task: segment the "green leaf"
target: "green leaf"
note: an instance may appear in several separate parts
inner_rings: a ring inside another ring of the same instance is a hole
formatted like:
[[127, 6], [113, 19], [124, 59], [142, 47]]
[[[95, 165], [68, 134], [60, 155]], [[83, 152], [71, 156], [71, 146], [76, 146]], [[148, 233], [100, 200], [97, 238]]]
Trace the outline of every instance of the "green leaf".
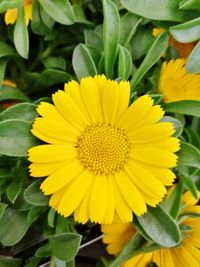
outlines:
[[65, 62], [64, 58], [60, 57], [49, 57], [47, 58], [46, 58], [42, 61], [45, 66], [45, 68], [49, 69], [50, 68], [55, 68], [63, 70], [67, 69], [66, 68], [66, 60]]
[[23, 181], [20, 176], [20, 179], [16, 179], [13, 183], [11, 183], [7, 189], [7, 195], [9, 200], [13, 203], [14, 203], [20, 193], [22, 189]]
[[54, 211], [51, 207], [50, 210], [49, 210], [47, 218], [48, 224], [50, 227], [54, 228], [55, 224], [56, 213], [55, 210]]
[[81, 4], [73, 4], [72, 8], [73, 6], [73, 9], [75, 18], [75, 22], [79, 23], [83, 23], [89, 25], [93, 25], [93, 23], [86, 19], [85, 12], [84, 14], [84, 9]]
[[120, 39], [119, 43], [126, 48], [129, 43], [139, 24], [141, 23], [142, 19], [134, 14], [128, 12], [121, 18], [120, 23]]
[[32, 262], [30, 262], [23, 266], [26, 267], [38, 267], [39, 265], [40, 260], [41, 262], [41, 258], [34, 258], [34, 259], [30, 261]]
[[26, 201], [26, 202], [35, 206], [47, 206], [48, 204], [48, 200], [49, 200], [47, 196], [44, 196], [44, 195], [40, 189], [39, 190], [40, 185], [40, 181], [36, 181], [29, 185], [24, 192], [24, 198]]
[[38, 116], [38, 113], [36, 111], [36, 105], [29, 103], [20, 103], [14, 105], [0, 113], [0, 121], [16, 119], [19, 119], [24, 121], [31, 122]]
[[164, 105], [164, 110], [167, 112], [173, 113], [177, 113], [181, 114], [190, 115], [198, 117], [200, 117], [200, 101], [196, 100], [185, 100], [181, 101], [173, 102], [165, 104]]
[[29, 101], [29, 98], [25, 95], [18, 89], [10, 86], [0, 86], [0, 101], [11, 100], [28, 101]]
[[186, 69], [188, 72], [195, 73], [200, 73], [200, 42], [199, 42], [192, 51], [189, 56], [186, 63]]
[[193, 14], [185, 11], [179, 10], [179, 1], [166, 0], [162, 1], [158, 0], [139, 0], [141, 1], [135, 0], [122, 0], [122, 4], [125, 8], [131, 12], [141, 16], [144, 17], [154, 20], [179, 21], [184, 21], [189, 19], [190, 16], [191, 18]]
[[165, 200], [163, 204], [164, 209], [172, 216], [172, 218], [176, 219], [178, 217], [181, 206], [181, 198], [182, 194], [183, 184], [182, 182], [178, 182], [175, 186], [175, 187], [171, 193]]
[[0, 202], [0, 220], [2, 218], [8, 205], [4, 203]]
[[48, 243], [42, 246], [38, 249], [37, 250], [35, 254], [36, 257], [42, 257], [40, 258], [46, 257], [50, 257], [52, 254], [52, 249], [50, 243]]
[[129, 77], [131, 73], [132, 67], [132, 60], [131, 55], [128, 50], [124, 47], [120, 45], [119, 46], [119, 51], [118, 68], [118, 77], [123, 78], [121, 79], [127, 80]]
[[103, 51], [103, 41], [100, 37], [95, 31], [91, 30], [85, 30], [84, 33], [85, 41], [86, 45], [91, 45], [93, 46], [101, 52]]
[[23, 237], [27, 231], [29, 227], [29, 224], [27, 220], [27, 212], [18, 211], [10, 208], [7, 208], [3, 216], [0, 221], [0, 240], [4, 246], [12, 246], [19, 242]]
[[190, 144], [189, 143], [181, 142], [181, 149], [178, 153], [178, 164], [177, 168], [182, 165], [193, 167], [200, 168], [200, 150], [197, 149], [197, 148]]
[[47, 13], [50, 17], [51, 17], [56, 21], [62, 24], [67, 25], [72, 25], [75, 21], [73, 9], [69, 1], [67, 0], [50, 0], [52, 1], [46, 0], [39, 0], [40, 3], [42, 7]]
[[153, 241], [160, 245], [164, 247], [173, 247], [180, 243], [180, 231], [176, 222], [169, 214], [167, 214], [159, 205], [154, 208], [150, 207], [149, 206], [147, 213], [142, 216], [138, 216], [137, 218], [140, 224], [144, 230]]
[[131, 81], [131, 87], [132, 89], [136, 87], [136, 86], [141, 80], [147, 72], [159, 59], [162, 55], [166, 49], [168, 45], [168, 34], [165, 32], [164, 32], [158, 36], [155, 40], [148, 52], [142, 63], [135, 73]]
[[75, 49], [73, 53], [72, 60], [72, 64], [77, 77], [78, 77], [79, 81], [82, 77], [90, 76], [93, 76], [98, 73], [97, 72], [95, 64], [89, 51], [85, 45], [83, 44], [79, 44]]
[[176, 26], [170, 27], [170, 32], [177, 41], [183, 43], [192, 42], [200, 39], [200, 18], [197, 18], [195, 19], [182, 24], [180, 24]]
[[12, 56], [17, 54], [15, 52], [14, 49], [4, 42], [0, 41], [0, 58], [5, 57], [7, 57]]
[[18, 9], [18, 14], [16, 23], [14, 29], [14, 42], [16, 49], [20, 56], [27, 59], [28, 58], [29, 48], [29, 37], [25, 19], [24, 8], [24, 6], [22, 2], [21, 5]]
[[31, 129], [31, 123], [25, 122], [27, 121], [17, 120], [5, 120], [7, 121], [0, 122], [0, 153], [9, 156], [24, 157], [27, 155], [27, 151], [29, 148], [38, 144], [38, 142], [36, 138], [34, 138], [30, 131]]
[[195, 130], [188, 126], [189, 127], [185, 127], [184, 130], [185, 135], [186, 133], [186, 138], [187, 138], [189, 143], [190, 143], [199, 149], [200, 149], [200, 136], [197, 129], [195, 132]]
[[81, 239], [81, 235], [74, 233], [64, 233], [53, 236], [49, 236], [51, 246], [53, 251], [53, 255], [59, 259], [59, 260], [66, 261], [71, 261], [76, 255], [80, 245]]
[[119, 40], [120, 26], [120, 19], [119, 14], [117, 8], [114, 3], [110, 0], [103, 0], [103, 12], [104, 16], [103, 25], [103, 35], [104, 49], [104, 53], [105, 57], [104, 58], [105, 70], [105, 74], [106, 74], [108, 78], [112, 78], [114, 65], [118, 47]]
[[4, 79], [5, 73], [5, 72], [8, 60], [3, 58], [4, 59], [0, 59], [0, 83], [1, 85]]
[[185, 175], [185, 174], [182, 173], [180, 174], [179, 175], [183, 182], [194, 197], [195, 198], [198, 200], [199, 199], [197, 186], [196, 185], [195, 183], [190, 176]]
[[0, 267], [20, 267], [22, 262], [22, 259], [18, 258], [5, 257], [1, 256], [0, 257]]
[[34, 207], [29, 211], [28, 216], [28, 222], [31, 224], [41, 216], [46, 210], [44, 207], [36, 206]]
[[179, 9], [184, 10], [200, 10], [199, 0], [184, 0], [180, 2], [179, 5]]

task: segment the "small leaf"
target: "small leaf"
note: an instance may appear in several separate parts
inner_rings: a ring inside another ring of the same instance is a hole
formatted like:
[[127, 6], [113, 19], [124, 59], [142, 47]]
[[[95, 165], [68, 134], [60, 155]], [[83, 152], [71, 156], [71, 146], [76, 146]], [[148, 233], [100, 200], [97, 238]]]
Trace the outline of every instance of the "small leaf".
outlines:
[[35, 259], [31, 260], [32, 261], [24, 265], [24, 267], [38, 267], [39, 265], [40, 260], [41, 262], [41, 258], [33, 258]]
[[188, 72], [195, 73], [200, 73], [200, 42], [199, 42], [192, 51], [187, 60], [186, 65], [186, 69]]
[[118, 77], [123, 78], [121, 79], [127, 80], [129, 77], [131, 73], [132, 67], [132, 59], [130, 54], [128, 50], [124, 47], [120, 45], [119, 46], [119, 52], [118, 69]]
[[180, 231], [176, 222], [169, 214], [167, 214], [159, 205], [154, 208], [150, 207], [148, 208], [148, 212], [142, 216], [138, 216], [137, 218], [139, 222], [144, 230], [153, 241], [160, 245], [164, 247], [173, 247], [180, 243]]
[[175, 186], [173, 190], [169, 196], [167, 196], [167, 197], [163, 203], [163, 206], [166, 212], [167, 211], [172, 217], [172, 218], [176, 219], [178, 217], [181, 206], [181, 198], [182, 194], [183, 184], [182, 182], [178, 182]]
[[165, 1], [155, 0], [139, 0], [141, 1], [135, 0], [122, 0], [122, 5], [131, 12], [141, 16], [144, 17], [154, 20], [180, 21], [184, 21], [189, 19], [189, 17], [192, 17], [192, 13], [179, 10], [179, 1], [163, 0]]
[[24, 121], [31, 122], [38, 116], [38, 113], [36, 111], [36, 105], [29, 103], [20, 103], [15, 105], [14, 105], [0, 113], [0, 121], [16, 119], [20, 119]]
[[103, 51], [103, 41], [100, 37], [95, 31], [91, 30], [85, 30], [84, 33], [85, 41], [86, 45], [91, 45], [93, 46], [101, 52]]
[[29, 185], [24, 192], [24, 198], [26, 201], [26, 202], [35, 206], [47, 206], [48, 204], [48, 197], [43, 195], [42, 191], [39, 189], [40, 185], [40, 181], [36, 181]]
[[55, 210], [54, 210], [51, 208], [48, 213], [47, 222], [48, 220], [48, 225], [53, 228], [54, 228], [55, 224], [56, 213]]
[[103, 27], [103, 35], [104, 49], [104, 53], [105, 57], [104, 58], [105, 70], [105, 74], [106, 74], [108, 78], [112, 78], [114, 65], [116, 56], [117, 55], [117, 51], [119, 40], [120, 20], [119, 14], [116, 5], [110, 0], [103, 0], [103, 12], [104, 16]]
[[47, 57], [49, 58], [45, 58], [43, 61], [43, 63], [47, 69], [52, 68], [52, 69], [54, 68], [64, 70], [66, 69], [66, 60], [65, 62], [64, 58], [60, 57]]
[[0, 153], [10, 156], [24, 157], [27, 155], [27, 151], [29, 148], [38, 144], [38, 140], [32, 135], [30, 131], [31, 129], [31, 123], [25, 122], [27, 121], [17, 120], [5, 120], [7, 121], [0, 122]]
[[190, 176], [185, 175], [185, 174], [182, 173], [180, 174], [179, 175], [183, 182], [194, 197], [195, 198], [198, 200], [199, 199], [198, 190], [198, 189], [195, 183]]
[[120, 40], [119, 42], [122, 46], [127, 47], [128, 44], [136, 30], [139, 24], [141, 23], [142, 19], [134, 14], [128, 12], [121, 18], [120, 25]]
[[168, 45], [168, 34], [165, 32], [164, 32], [158, 36], [155, 40], [148, 52], [142, 63], [135, 73], [131, 81], [131, 87], [132, 89], [136, 87], [136, 85], [140, 82], [143, 77], [147, 72], [159, 59], [162, 55], [163, 53], [166, 49]]
[[62, 261], [71, 261], [76, 255], [80, 245], [81, 239], [81, 235], [74, 233], [61, 233], [63, 234], [58, 234], [54, 236], [49, 236], [51, 246], [53, 251], [53, 255]]
[[2, 218], [6, 209], [8, 205], [4, 203], [0, 202], [0, 220]]
[[10, 86], [0, 86], [0, 101], [11, 100], [28, 101], [29, 101], [29, 98], [25, 95], [18, 89]]
[[47, 13], [50, 17], [51, 17], [56, 21], [60, 23], [65, 25], [69, 25], [73, 24], [75, 20], [74, 15], [74, 13], [71, 5], [69, 1], [67, 0], [50, 0], [52, 1], [46, 0], [39, 0], [40, 3], [42, 7]]
[[50, 257], [52, 254], [52, 249], [50, 243], [48, 243], [44, 245], [40, 247], [39, 246], [39, 250], [38, 248], [35, 254], [36, 257], [42, 257], [40, 258], [46, 257]]
[[72, 60], [73, 67], [77, 77], [78, 77], [79, 81], [82, 77], [90, 76], [93, 76], [98, 73], [97, 72], [95, 64], [89, 51], [85, 45], [83, 44], [79, 44], [75, 49], [73, 53]]
[[182, 165], [193, 167], [200, 168], [200, 150], [197, 149], [197, 148], [190, 144], [189, 143], [181, 142], [181, 149], [178, 153], [178, 164], [177, 168]]
[[171, 113], [176, 113], [195, 116], [198, 117], [200, 117], [200, 101], [196, 100], [184, 100], [182, 101], [173, 102], [165, 104], [164, 105], [164, 110]]
[[3, 216], [0, 221], [0, 240], [4, 246], [12, 246], [19, 242], [23, 237], [27, 231], [29, 227], [29, 224], [27, 220], [27, 212], [22, 211], [18, 211], [10, 208], [7, 208]]
[[200, 39], [200, 18], [197, 18], [195, 19], [176, 26], [170, 27], [170, 32], [177, 41], [181, 43], [186, 43], [195, 41]]
[[1, 85], [4, 79], [5, 73], [5, 72], [8, 60], [3, 58], [4, 59], [0, 59], [0, 83]]
[[9, 45], [1, 41], [0, 42], [0, 58], [4, 57], [8, 57], [11, 56], [16, 55], [16, 54], [13, 48], [9, 46]]
[[14, 203], [20, 193], [22, 189], [23, 181], [22, 179], [17, 179], [12, 183], [11, 183], [7, 189], [7, 195], [9, 200], [13, 203]]
[[199, 0], [184, 0], [180, 2], [179, 5], [179, 9], [184, 10], [200, 10]]
[[46, 210], [44, 207], [36, 206], [34, 207], [29, 211], [28, 216], [28, 222], [31, 224], [41, 216]]
[[22, 263], [22, 259], [18, 258], [12, 258], [7, 256], [7, 257], [0, 256], [0, 267], [20, 267]]
[[29, 48], [29, 37], [25, 19], [24, 8], [23, 3], [21, 3], [21, 5], [18, 9], [17, 21], [16, 22], [14, 29], [14, 42], [16, 49], [20, 56], [21, 56], [27, 59], [28, 58]]

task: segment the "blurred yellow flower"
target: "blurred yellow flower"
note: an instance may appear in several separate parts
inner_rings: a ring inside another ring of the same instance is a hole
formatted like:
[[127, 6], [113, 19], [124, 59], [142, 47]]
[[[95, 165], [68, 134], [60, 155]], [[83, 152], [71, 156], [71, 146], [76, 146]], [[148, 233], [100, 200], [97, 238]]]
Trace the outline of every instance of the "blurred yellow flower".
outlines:
[[185, 68], [186, 60], [184, 59], [177, 59], [175, 60], [170, 60], [169, 62], [165, 62], [162, 64], [159, 81], [158, 87], [158, 91], [163, 94], [163, 100], [166, 102], [171, 102], [183, 100], [200, 100], [200, 74], [193, 74], [186, 71], [186, 66]]
[[[17, 8], [12, 8], [14, 9], [8, 9], [5, 14], [5, 21], [6, 25], [10, 24], [14, 24], [16, 22], [18, 14], [18, 12]], [[28, 25], [30, 20], [32, 19], [32, 0], [24, 0], [24, 9], [25, 15], [26, 25]]]
[[[155, 251], [137, 255], [138, 256], [133, 257], [127, 261], [121, 266], [126, 267], [147, 267], [152, 262], [156, 263], [158, 267], [200, 267], [200, 218], [194, 218], [186, 217], [180, 224], [188, 226], [192, 229], [187, 230], [183, 232], [183, 239], [180, 245], [176, 247], [172, 248], [163, 248]], [[103, 241], [107, 246], [107, 250], [109, 254], [117, 255], [136, 232], [133, 225], [131, 223], [127, 224], [121, 223], [119, 219], [115, 219], [112, 225], [102, 225], [101, 229], [104, 235], [103, 237]], [[183, 213], [195, 212], [194, 211], [200, 214], [200, 205], [193, 205], [198, 202], [192, 197], [191, 193], [188, 192], [183, 195], [182, 201], [183, 203]]]
[[37, 137], [50, 144], [41, 145], [29, 149], [30, 171], [32, 176], [36, 177], [49, 176], [41, 183], [41, 188], [45, 195], [52, 195], [49, 205], [66, 217], [74, 212], [75, 220], [85, 224], [89, 219], [93, 222], [108, 224], [112, 222], [115, 211], [123, 222], [131, 222], [133, 213], [140, 215], [146, 213], [146, 205], [155, 206], [161, 201], [166, 192], [165, 185], [172, 185], [175, 175], [169, 168], [176, 166], [177, 156], [173, 153], [179, 150], [179, 140], [172, 136], [175, 131], [171, 122], [159, 122], [164, 113], [159, 105], [153, 106], [153, 100], [147, 94], [139, 98], [129, 107], [130, 83], [125, 81], [118, 82], [106, 79], [105, 75], [100, 75], [93, 77], [82, 78], [80, 84], [74, 81], [65, 84], [65, 91], [60, 90], [52, 96], [54, 105], [44, 102], [39, 105], [38, 112], [42, 117], [36, 119], [33, 125], [32, 133]]

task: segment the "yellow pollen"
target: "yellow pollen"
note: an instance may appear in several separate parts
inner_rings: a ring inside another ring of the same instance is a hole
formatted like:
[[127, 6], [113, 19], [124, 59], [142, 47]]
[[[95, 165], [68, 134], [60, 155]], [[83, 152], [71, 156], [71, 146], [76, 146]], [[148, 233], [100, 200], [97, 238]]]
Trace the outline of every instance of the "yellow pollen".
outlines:
[[122, 169], [128, 158], [129, 154], [130, 144], [128, 140], [126, 135], [125, 130], [115, 128], [108, 124], [96, 124], [89, 127], [88, 125], [86, 129], [77, 140], [77, 144], [76, 146], [78, 153], [78, 157], [81, 162], [85, 168], [97, 174], [109, 175], [113, 173]]

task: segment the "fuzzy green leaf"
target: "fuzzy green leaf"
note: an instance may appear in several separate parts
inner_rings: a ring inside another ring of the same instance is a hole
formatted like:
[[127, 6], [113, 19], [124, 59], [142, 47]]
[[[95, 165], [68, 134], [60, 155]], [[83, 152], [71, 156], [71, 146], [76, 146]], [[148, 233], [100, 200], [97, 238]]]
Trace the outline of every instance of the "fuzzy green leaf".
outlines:
[[158, 206], [154, 208], [150, 207], [148, 208], [148, 212], [142, 216], [138, 216], [137, 218], [139, 222], [144, 230], [153, 241], [162, 246], [167, 247], [173, 247], [180, 243], [180, 231], [178, 226], [175, 220], [168, 214], [158, 205]]
[[71, 5], [69, 1], [67, 0], [50, 0], [52, 1], [46, 0], [39, 0], [40, 3], [42, 7], [47, 13], [50, 17], [51, 17], [56, 21], [62, 24], [66, 25], [70, 25], [74, 23], [75, 22], [74, 13]]
[[133, 89], [141, 80], [147, 72], [159, 59], [162, 55], [166, 49], [168, 45], [168, 34], [165, 32], [164, 32], [158, 36], [155, 40], [148, 52], [142, 63], [135, 73], [131, 81], [131, 88]]
[[42, 191], [39, 189], [40, 185], [40, 181], [36, 181], [29, 185], [24, 192], [24, 198], [26, 201], [26, 202], [35, 206], [47, 206], [48, 204], [48, 197], [43, 195]]
[[200, 101], [190, 100], [184, 100], [182, 101], [173, 102], [165, 104], [164, 105], [164, 110], [171, 113], [176, 113], [195, 116], [198, 117], [200, 117]]
[[191, 177], [182, 173], [180, 174], [179, 175], [183, 182], [194, 197], [195, 198], [198, 200], [199, 198], [198, 193], [198, 189], [195, 183]]
[[118, 45], [119, 41], [120, 25], [120, 19], [118, 11], [116, 5], [110, 0], [103, 0], [103, 11], [104, 15], [103, 28], [103, 35], [104, 49], [104, 53], [105, 57], [104, 58], [105, 70], [105, 74], [106, 74], [108, 78], [112, 78], [115, 60], [117, 53]]
[[118, 77], [122, 78], [123, 80], [127, 80], [129, 77], [131, 73], [132, 67], [132, 59], [130, 54], [128, 50], [124, 47], [120, 45], [119, 46], [119, 51], [118, 68]]
[[3, 57], [7, 57], [11, 56], [16, 55], [16, 54], [13, 48], [7, 44], [1, 41], [0, 42], [0, 58]]
[[195, 147], [189, 143], [181, 142], [181, 149], [178, 153], [178, 166], [177, 168], [182, 165], [193, 167], [200, 168], [200, 150]]
[[188, 72], [195, 73], [200, 73], [200, 42], [199, 42], [192, 51], [187, 60], [186, 64], [186, 68]]
[[0, 58], [0, 83], [1, 85], [4, 79], [5, 73], [5, 72], [8, 60], [6, 58], [2, 58], [1, 60]]
[[2, 218], [6, 209], [8, 205], [4, 203], [0, 202], [0, 220]]
[[88, 76], [93, 76], [98, 73], [97, 72], [95, 64], [89, 51], [87, 47], [83, 44], [79, 44], [75, 49], [73, 53], [72, 62], [75, 73], [79, 80], [83, 77]]
[[25, 19], [24, 9], [23, 2], [22, 4], [18, 9], [18, 14], [16, 23], [14, 29], [14, 42], [16, 49], [20, 56], [27, 59], [28, 58], [29, 48], [29, 37]]
[[170, 32], [173, 36], [178, 42], [185, 43], [195, 41], [200, 39], [200, 18], [197, 18], [195, 19], [176, 26], [170, 27]]
[[5, 257], [1, 256], [0, 257], [0, 267], [20, 267], [22, 262], [22, 259], [18, 258]]
[[179, 5], [179, 9], [184, 10], [200, 10], [200, 7], [199, 0], [184, 0], [180, 2]]

